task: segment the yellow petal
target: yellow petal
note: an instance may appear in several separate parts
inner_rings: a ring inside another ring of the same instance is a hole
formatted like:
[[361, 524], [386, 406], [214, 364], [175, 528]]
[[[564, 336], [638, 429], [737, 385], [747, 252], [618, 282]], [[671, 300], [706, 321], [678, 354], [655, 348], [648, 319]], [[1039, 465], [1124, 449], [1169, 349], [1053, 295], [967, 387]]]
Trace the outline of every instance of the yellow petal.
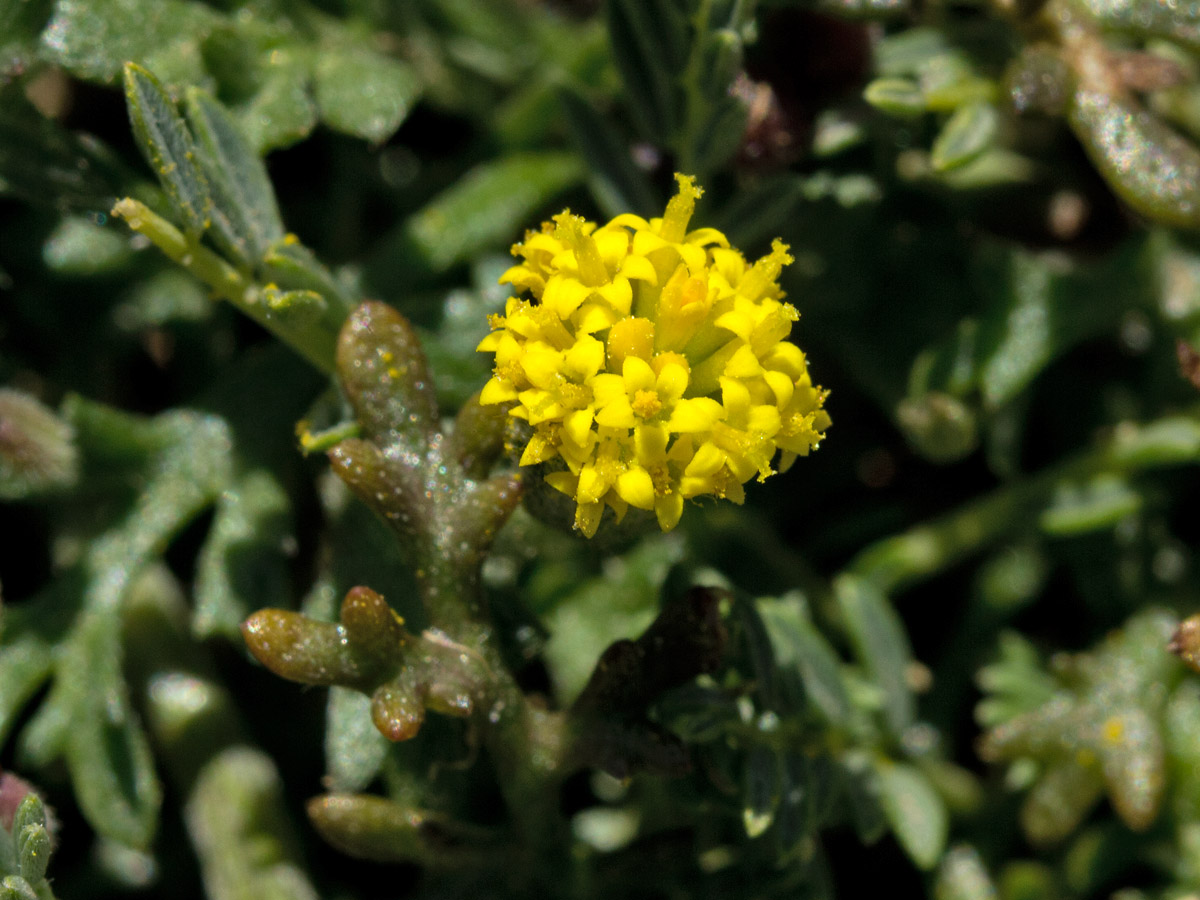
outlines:
[[622, 374], [626, 387], [627, 392], [631, 393], [639, 390], [653, 390], [656, 382], [655, 374], [647, 361], [639, 357], [629, 356], [624, 359], [622, 366]]
[[601, 373], [591, 379], [590, 385], [592, 389], [595, 403], [599, 407], [607, 406], [618, 398], [626, 395], [624, 379], [619, 375], [610, 373]]
[[625, 358], [633, 356], [649, 360], [653, 352], [654, 342], [654, 323], [647, 318], [635, 317], [626, 317], [614, 323], [610, 330], [607, 342], [608, 354], [608, 367], [610, 371], [620, 371]]
[[620, 497], [630, 505], [638, 508], [648, 510], [653, 508], [655, 504], [655, 493], [652, 480], [648, 472], [644, 468], [634, 467], [621, 474], [617, 481], [616, 489]]
[[621, 317], [609, 304], [602, 302], [589, 301], [582, 306], [576, 316], [576, 326], [579, 333], [592, 334], [607, 329]]
[[599, 410], [595, 417], [596, 423], [604, 427], [626, 429], [634, 427], [636, 421], [632, 407], [627, 397], [623, 394]]
[[652, 425], [642, 425], [634, 428], [634, 443], [636, 459], [641, 465], [646, 466], [658, 464], [665, 458], [669, 434], [665, 427]]
[[657, 285], [657, 273], [652, 263], [642, 255], [629, 254], [621, 265], [620, 274], [628, 279], [644, 281], [651, 285]]
[[519, 462], [519, 466], [527, 466], [539, 464], [555, 456], [557, 452], [553, 442], [544, 435], [536, 433], [529, 441], [524, 450]]
[[671, 432], [692, 433], [710, 430], [715, 423], [721, 419], [724, 414], [721, 404], [710, 398], [699, 398], [681, 399], [675, 406], [667, 426]]
[[586, 466], [580, 471], [576, 494], [576, 498], [581, 504], [599, 501], [611, 486], [611, 481], [595, 466]]
[[720, 381], [722, 393], [722, 404], [726, 411], [726, 420], [740, 427], [744, 425], [750, 412], [751, 404], [751, 399], [749, 391], [744, 384], [737, 379], [722, 377]]
[[562, 355], [544, 345], [530, 345], [521, 359], [521, 366], [531, 384], [544, 390], [552, 387], [562, 368]]
[[587, 443], [593, 419], [593, 414], [590, 408], [573, 412], [564, 417], [563, 424], [564, 435], [577, 447], [582, 447]]
[[774, 436], [779, 430], [781, 426], [781, 421], [778, 408], [772, 405], [760, 405], [752, 408], [749, 415], [748, 430], [752, 432], [769, 438]]
[[688, 373], [686, 369], [677, 363], [668, 363], [661, 368], [655, 383], [655, 389], [664, 402], [674, 402], [683, 396], [688, 384]]
[[545, 475], [544, 480], [548, 484], [553, 488], [574, 499], [578, 482], [578, 477], [570, 472], [553, 472]]
[[591, 289], [577, 280], [561, 276], [554, 276], [547, 284], [542, 299], [543, 305], [563, 319], [568, 319], [590, 295]]
[[727, 454], [711, 442], [705, 442], [699, 448], [685, 469], [685, 475], [689, 477], [703, 478], [713, 475], [725, 465], [727, 458]]
[[608, 227], [618, 226], [632, 229], [635, 231], [648, 230], [650, 226], [646, 219], [631, 213], [625, 213], [617, 216], [608, 223]]
[[480, 404], [487, 405], [502, 403], [518, 399], [518, 392], [512, 384], [506, 381], [502, 382], [497, 378], [493, 378], [486, 383], [480, 395]]
[[585, 537], [590, 538], [594, 536], [598, 528], [604, 508], [601, 502], [590, 502], [588, 503], [578, 503], [576, 510], [574, 527], [582, 533]]
[[786, 406], [791, 399], [794, 391], [794, 385], [792, 379], [782, 372], [776, 371], [764, 371], [763, 376], [774, 395], [777, 405], [781, 407]]
[[723, 328], [746, 340], [750, 337], [756, 324], [751, 314], [743, 310], [734, 309], [718, 317], [714, 322], [718, 327]]
[[605, 348], [603, 343], [590, 335], [580, 335], [573, 346], [566, 352], [564, 360], [564, 370], [575, 381], [584, 382], [596, 375], [603, 366], [605, 359]]
[[617, 315], [621, 316], [626, 315], [630, 312], [632, 301], [632, 288], [627, 278], [619, 276], [610, 283], [596, 289], [596, 293], [606, 301]]
[[724, 369], [724, 374], [731, 377], [740, 378], [752, 378], [762, 373], [762, 367], [750, 344], [742, 344], [733, 354], [726, 363]]
[[674, 491], [656, 499], [655, 510], [660, 527], [664, 532], [673, 529], [678, 523], [681, 517], [684, 499], [678, 492]]
[[719, 245], [717, 246], [724, 248], [729, 248], [729, 240], [721, 231], [715, 228], [707, 227], [691, 231], [686, 235], [685, 242], [699, 246]]

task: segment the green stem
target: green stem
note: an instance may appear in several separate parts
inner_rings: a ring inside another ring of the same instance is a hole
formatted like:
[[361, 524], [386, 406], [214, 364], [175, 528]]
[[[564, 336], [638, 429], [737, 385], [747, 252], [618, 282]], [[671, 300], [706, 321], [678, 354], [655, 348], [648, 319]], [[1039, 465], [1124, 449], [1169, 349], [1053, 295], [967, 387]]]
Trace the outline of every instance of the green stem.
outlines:
[[112, 211], [113, 215], [124, 219], [132, 230], [145, 236], [166, 255], [211, 288], [216, 295], [227, 300], [248, 316], [278, 337], [324, 373], [334, 373], [337, 332], [319, 319], [301, 313], [291, 317], [286, 308], [272, 308], [264, 296], [265, 288], [257, 284], [232, 265], [138, 201], [126, 198], [117, 202]]
[[978, 551], [1011, 532], [1027, 529], [1036, 522], [1035, 513], [1046, 505], [1053, 491], [1064, 481], [1089, 479], [1104, 474], [1126, 475], [1153, 468], [1196, 462], [1200, 455], [1200, 422], [1195, 414], [1166, 418], [1144, 425], [1123, 424], [1106, 445], [1049, 468], [1021, 482], [1006, 486], [934, 521], [877, 542], [860, 552], [848, 565], [845, 573], [870, 580], [886, 593], [938, 573], [968, 555]]

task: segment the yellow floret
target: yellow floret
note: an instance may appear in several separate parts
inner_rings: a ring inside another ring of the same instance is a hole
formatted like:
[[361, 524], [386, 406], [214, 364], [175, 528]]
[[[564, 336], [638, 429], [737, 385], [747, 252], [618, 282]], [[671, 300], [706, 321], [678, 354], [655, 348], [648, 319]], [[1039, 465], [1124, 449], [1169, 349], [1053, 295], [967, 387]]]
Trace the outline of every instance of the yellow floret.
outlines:
[[533, 427], [519, 464], [538, 465], [558, 459], [545, 481], [576, 502], [575, 528], [591, 538], [607, 506], [621, 519], [629, 507], [654, 512], [663, 531], [678, 524], [685, 499], [712, 496], [743, 503], [745, 481], [770, 477], [777, 452], [781, 471], [817, 446], [831, 422], [823, 406], [828, 392], [812, 384], [804, 354], [786, 339], [799, 313], [784, 298], [777, 279], [792, 259], [785, 244], [775, 240], [770, 253], [751, 264], [714, 228], [687, 231], [701, 190], [690, 176], [676, 175], [679, 189], [660, 219], [624, 214], [601, 227], [565, 210], [512, 248], [519, 261], [500, 278], [533, 299], [510, 298], [503, 315], [488, 318], [493, 330], [478, 348], [495, 356], [494, 373], [481, 394], [482, 404], [509, 404], [509, 414]]

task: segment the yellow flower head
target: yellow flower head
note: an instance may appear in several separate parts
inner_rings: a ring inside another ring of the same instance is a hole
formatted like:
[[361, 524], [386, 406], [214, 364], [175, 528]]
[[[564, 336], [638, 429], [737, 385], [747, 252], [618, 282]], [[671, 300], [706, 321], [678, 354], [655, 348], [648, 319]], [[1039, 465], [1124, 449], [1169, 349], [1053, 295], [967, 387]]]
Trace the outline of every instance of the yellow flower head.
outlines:
[[781, 269], [792, 261], [786, 245], [776, 239], [770, 253], [751, 265], [715, 228], [687, 230], [700, 191], [691, 176], [675, 175], [680, 188], [660, 219], [623, 214], [602, 227], [565, 211], [512, 248], [521, 261], [500, 278], [533, 299], [511, 298], [478, 349], [495, 354], [495, 369], [480, 398], [484, 404], [511, 404], [510, 415], [527, 421], [533, 432], [519, 461], [526, 466], [562, 459], [545, 481], [576, 501], [575, 528], [591, 538], [607, 505], [621, 518], [630, 506], [655, 512], [663, 531], [676, 526], [685, 500], [709, 494], [742, 503], [744, 482], [769, 476], [778, 449], [780, 470], [818, 445], [831, 421], [823, 407], [827, 392], [811, 383], [803, 352], [786, 339], [798, 315], [777, 284]]

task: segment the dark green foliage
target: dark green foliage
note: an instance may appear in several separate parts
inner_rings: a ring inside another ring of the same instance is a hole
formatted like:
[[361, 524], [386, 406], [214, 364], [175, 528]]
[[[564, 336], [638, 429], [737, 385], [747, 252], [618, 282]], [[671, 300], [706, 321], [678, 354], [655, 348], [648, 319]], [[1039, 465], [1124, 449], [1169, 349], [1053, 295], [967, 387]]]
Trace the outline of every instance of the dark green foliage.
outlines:
[[[223, 900], [375, 896], [378, 864], [395, 865], [391, 896], [820, 897], [921, 893], [938, 900], [1182, 899], [1200, 892], [1200, 687], [1184, 618], [1196, 612], [1200, 429], [1194, 345], [1200, 344], [1200, 25], [1188, 4], [1076, 0], [944, 5], [882, 0], [412, 0], [0, 0], [0, 740], [0, 900], [126, 895]], [[672, 534], [611, 530], [588, 544], [530, 515], [551, 490], [515, 469], [513, 422], [477, 399], [490, 363], [474, 350], [507, 297], [508, 247], [565, 207], [588, 218], [660, 214], [677, 170], [700, 178], [695, 226], [717, 226], [752, 259], [780, 236], [796, 259], [782, 276], [814, 378], [830, 389], [831, 432], [819, 451], [749, 492], [746, 505], [693, 505]]]

